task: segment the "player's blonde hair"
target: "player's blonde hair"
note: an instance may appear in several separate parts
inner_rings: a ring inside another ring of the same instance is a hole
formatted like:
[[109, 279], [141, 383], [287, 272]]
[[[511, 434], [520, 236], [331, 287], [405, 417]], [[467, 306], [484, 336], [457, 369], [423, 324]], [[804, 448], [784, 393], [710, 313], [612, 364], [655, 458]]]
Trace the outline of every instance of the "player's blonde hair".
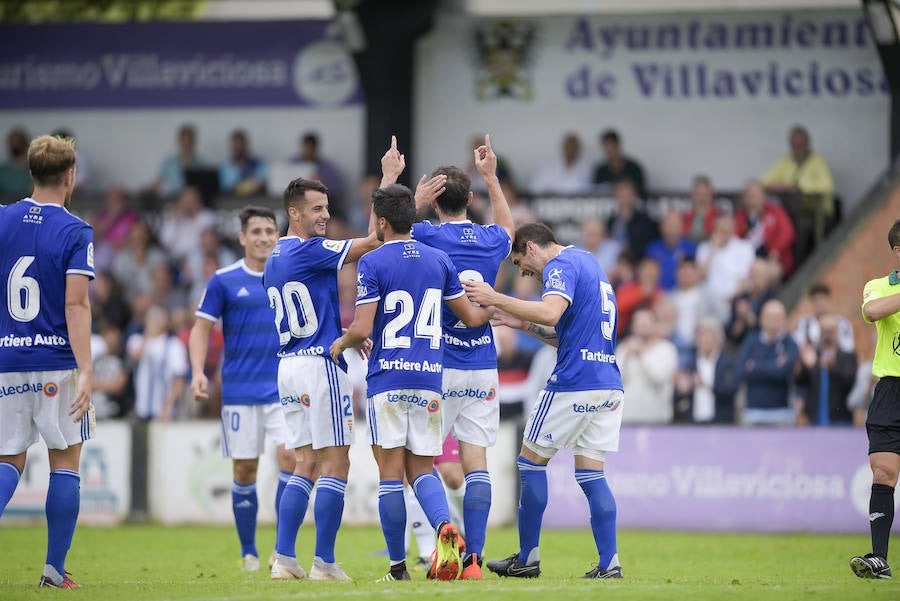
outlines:
[[32, 178], [36, 185], [43, 186], [58, 186], [62, 183], [64, 175], [67, 171], [75, 166], [76, 159], [75, 142], [74, 138], [48, 135], [43, 135], [36, 138], [30, 143], [27, 155], [27, 164]]

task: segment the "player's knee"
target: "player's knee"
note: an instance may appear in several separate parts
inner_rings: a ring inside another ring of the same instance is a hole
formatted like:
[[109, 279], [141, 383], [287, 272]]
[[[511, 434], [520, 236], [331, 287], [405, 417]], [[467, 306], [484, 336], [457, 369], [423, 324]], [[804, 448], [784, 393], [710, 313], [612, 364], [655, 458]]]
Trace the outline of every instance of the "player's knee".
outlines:
[[873, 483], [894, 487], [896, 486], [898, 479], [898, 473], [895, 466], [887, 462], [874, 462], [872, 465], [873, 479]]
[[320, 462], [321, 471], [321, 475], [339, 478], [346, 480], [348, 476], [350, 467], [350, 461], [348, 456], [345, 455], [341, 456], [331, 456]]
[[249, 462], [235, 461], [233, 468], [234, 480], [240, 484], [250, 484], [256, 481], [257, 475], [257, 465], [253, 462]]

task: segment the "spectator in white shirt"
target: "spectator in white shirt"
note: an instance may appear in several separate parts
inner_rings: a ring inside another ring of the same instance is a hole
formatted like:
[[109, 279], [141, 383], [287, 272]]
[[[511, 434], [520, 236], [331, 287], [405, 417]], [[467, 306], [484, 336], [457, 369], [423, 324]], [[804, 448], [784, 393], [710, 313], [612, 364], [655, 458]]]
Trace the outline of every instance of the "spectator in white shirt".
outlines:
[[134, 380], [135, 394], [135, 415], [142, 419], [160, 419], [168, 422], [175, 416], [176, 402], [185, 390], [188, 367], [187, 353], [183, 343], [169, 332], [169, 315], [162, 307], [154, 305], [146, 311], [144, 333], [130, 335], [126, 345], [127, 355], [132, 362], [136, 364]]
[[751, 244], [735, 235], [735, 227], [734, 218], [730, 215], [721, 215], [716, 218], [710, 239], [699, 246], [696, 257], [706, 284], [717, 304], [717, 316], [724, 324], [730, 317], [730, 305], [733, 298], [739, 291], [741, 283], [748, 275], [756, 254]]
[[581, 142], [576, 134], [569, 132], [563, 137], [561, 146], [562, 156], [558, 161], [546, 163], [538, 172], [532, 184], [532, 194], [584, 194], [590, 190], [591, 169], [590, 164], [583, 159]]
[[[819, 321], [822, 316], [832, 313], [830, 288], [823, 282], [818, 282], [809, 289], [809, 303], [813, 312], [803, 315], [799, 318], [793, 333], [793, 337], [798, 346], [802, 348], [807, 345], [814, 347], [819, 345], [821, 330]], [[845, 352], [852, 353], [855, 349], [855, 339], [851, 322], [842, 316], [838, 315], [838, 347]]]
[[631, 334], [620, 343], [616, 350], [616, 357], [625, 389], [623, 423], [636, 424], [666, 424], [672, 422], [674, 406], [674, 379], [677, 367], [677, 350], [673, 343], [659, 336], [657, 318], [653, 310], [642, 308], [634, 312], [631, 325]]

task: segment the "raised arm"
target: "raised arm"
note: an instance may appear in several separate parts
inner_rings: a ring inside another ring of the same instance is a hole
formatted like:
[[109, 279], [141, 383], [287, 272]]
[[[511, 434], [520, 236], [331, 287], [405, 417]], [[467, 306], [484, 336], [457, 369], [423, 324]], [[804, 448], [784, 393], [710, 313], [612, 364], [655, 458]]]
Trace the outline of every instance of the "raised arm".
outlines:
[[486, 183], [491, 204], [492, 216], [493, 221], [507, 232], [511, 239], [514, 239], [515, 228], [512, 213], [496, 173], [497, 163], [497, 157], [491, 146], [490, 136], [486, 134], [484, 145], [474, 149], [474, 160], [477, 171], [481, 174]]
[[80, 274], [66, 274], [65, 304], [65, 315], [70, 345], [75, 358], [78, 370], [76, 395], [70, 406], [69, 414], [77, 424], [81, 419], [90, 406], [93, 387], [93, 367], [90, 347], [91, 325], [91, 309], [88, 297], [88, 277]]

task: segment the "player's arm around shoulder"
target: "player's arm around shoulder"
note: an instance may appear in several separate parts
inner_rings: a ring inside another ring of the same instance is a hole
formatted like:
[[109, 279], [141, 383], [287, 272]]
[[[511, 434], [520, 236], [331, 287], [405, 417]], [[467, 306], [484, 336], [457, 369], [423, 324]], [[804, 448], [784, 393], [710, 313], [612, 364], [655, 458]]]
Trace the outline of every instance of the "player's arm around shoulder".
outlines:
[[900, 311], [900, 283], [896, 284], [890, 283], [893, 274], [888, 277], [872, 280], [867, 283], [863, 292], [862, 314], [864, 319], [867, 323], [873, 323]]

